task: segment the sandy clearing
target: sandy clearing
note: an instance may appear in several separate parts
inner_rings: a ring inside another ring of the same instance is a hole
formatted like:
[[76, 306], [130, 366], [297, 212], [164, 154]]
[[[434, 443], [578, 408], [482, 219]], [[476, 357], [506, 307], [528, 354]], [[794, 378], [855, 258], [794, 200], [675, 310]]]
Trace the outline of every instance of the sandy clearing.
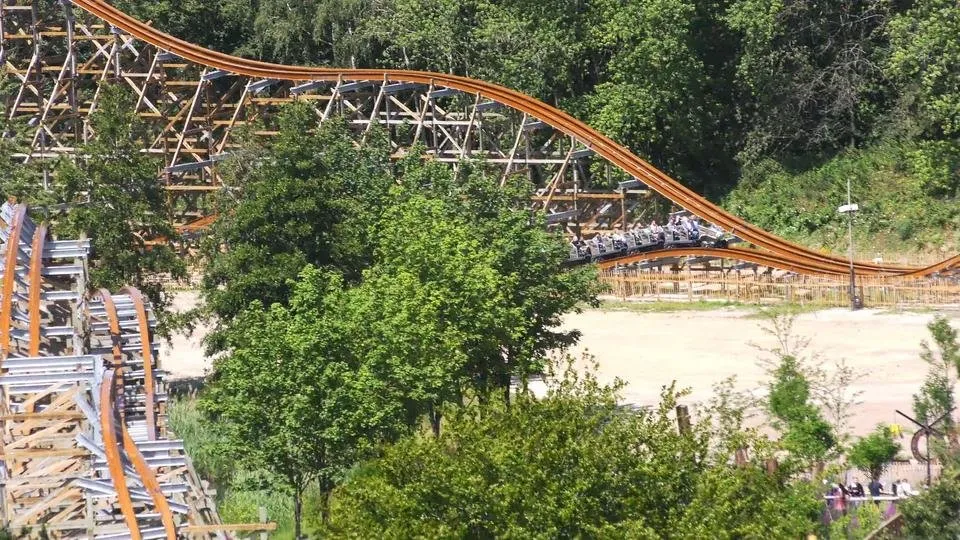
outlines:
[[[618, 377], [628, 383], [623, 395], [624, 401], [644, 405], [656, 403], [662, 386], [676, 380], [679, 386], [690, 387], [694, 392], [687, 400], [691, 403], [708, 399], [714, 384], [731, 375], [737, 375], [739, 388], [763, 392], [766, 376], [757, 361], [763, 355], [751, 343], [771, 348], [776, 342], [760, 328], [763, 321], [749, 317], [754, 311], [726, 308], [717, 310], [664, 313], [642, 313], [623, 311], [590, 310], [566, 317], [565, 327], [579, 329], [583, 334], [580, 344], [571, 351], [577, 356], [585, 350], [598, 360], [600, 380], [608, 382]], [[867, 432], [878, 422], [901, 422], [893, 410], [910, 411], [912, 394], [918, 389], [926, 373], [926, 367], [919, 358], [921, 340], [930, 339], [926, 326], [934, 313], [895, 313], [867, 310], [857, 312], [835, 309], [799, 315], [794, 326], [795, 334], [811, 339], [807, 353], [815, 353], [829, 361], [842, 358], [867, 375], [854, 387], [864, 391], [861, 404], [855, 408], [852, 428], [857, 435]], [[175, 335], [171, 343], [161, 342], [160, 361], [172, 378], [200, 377], [208, 372], [211, 362], [203, 354], [201, 339], [209, 328], [201, 327], [191, 336]], [[174, 297], [174, 310], [185, 310], [196, 306], [198, 293], [184, 290]], [[956, 327], [960, 327], [960, 313], [946, 313]]]
[[[160, 347], [160, 362], [163, 369], [170, 373], [170, 378], [175, 379], [200, 377], [205, 375], [211, 364], [211, 360], [204, 356], [202, 342], [203, 337], [209, 331], [209, 327], [200, 325], [190, 337], [178, 334], [172, 337], [171, 341], [162, 340]], [[174, 294], [172, 309], [179, 312], [187, 311], [197, 306], [199, 299], [199, 293], [195, 291], [180, 291]]]
[[[656, 403], [662, 386], [676, 380], [679, 386], [692, 387], [691, 403], [707, 399], [714, 384], [731, 375], [736, 375], [739, 388], [762, 391], [766, 377], [757, 360], [764, 355], [750, 344], [773, 347], [777, 342], [760, 328], [763, 321], [749, 317], [752, 311], [723, 309], [718, 311], [661, 313], [591, 310], [567, 316], [565, 326], [583, 331], [581, 342], [573, 351], [576, 356], [585, 351], [595, 356], [599, 366], [598, 377], [608, 382], [618, 377], [628, 384], [624, 391], [625, 401], [643, 405]], [[828, 361], [843, 358], [852, 366], [866, 374], [854, 388], [864, 391], [861, 404], [855, 408], [851, 426], [855, 434], [867, 433], [879, 422], [904, 422], [893, 412], [898, 408], [907, 412], [911, 409], [912, 395], [920, 386], [926, 373], [926, 366], [919, 358], [921, 340], [930, 339], [926, 327], [934, 313], [887, 313], [874, 310], [851, 311], [835, 309], [798, 315], [793, 333], [810, 339], [807, 353], [815, 353]], [[960, 313], [946, 313], [955, 326], [960, 326]]]

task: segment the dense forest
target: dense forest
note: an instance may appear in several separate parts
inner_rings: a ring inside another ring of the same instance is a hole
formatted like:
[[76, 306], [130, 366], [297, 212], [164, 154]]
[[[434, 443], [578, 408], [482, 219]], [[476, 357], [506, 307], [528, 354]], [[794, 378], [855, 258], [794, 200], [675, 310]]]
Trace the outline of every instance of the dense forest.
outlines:
[[898, 250], [957, 251], [960, 221], [960, 47], [960, 10], [954, 0], [858, 0], [840, 3], [808, 0], [301, 0], [117, 0], [116, 5], [168, 32], [214, 49], [282, 63], [357, 67], [386, 66], [456, 73], [501, 83], [571, 112], [681, 180], [758, 225], [815, 245], [842, 246], [843, 223], [835, 213], [849, 178], [862, 208], [858, 233], [862, 243]]

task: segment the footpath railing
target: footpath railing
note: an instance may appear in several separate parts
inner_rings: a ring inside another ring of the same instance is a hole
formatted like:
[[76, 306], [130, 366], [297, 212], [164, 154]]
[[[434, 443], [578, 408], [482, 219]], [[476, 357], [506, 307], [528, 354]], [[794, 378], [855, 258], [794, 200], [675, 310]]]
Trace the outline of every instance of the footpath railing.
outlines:
[[[848, 279], [791, 275], [755, 274], [748, 272], [722, 274], [691, 271], [675, 271], [661, 272], [620, 268], [603, 271], [599, 279], [608, 286], [608, 293], [622, 299], [635, 298], [639, 299], [693, 301], [702, 300], [765, 304], [783, 302], [831, 307], [849, 306]], [[866, 306], [881, 307], [944, 305], [960, 305], [960, 280], [953, 278], [927, 278], [920, 280], [907, 280], [895, 278], [856, 277], [857, 292]]]

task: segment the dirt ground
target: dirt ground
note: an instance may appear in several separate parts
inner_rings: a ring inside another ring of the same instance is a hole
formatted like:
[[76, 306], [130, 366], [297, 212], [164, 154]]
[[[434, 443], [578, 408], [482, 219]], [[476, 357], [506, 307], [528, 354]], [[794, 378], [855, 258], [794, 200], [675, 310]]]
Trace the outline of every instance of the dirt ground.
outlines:
[[[667, 313], [641, 313], [626, 311], [591, 310], [568, 316], [564, 324], [583, 333], [580, 344], [572, 352], [578, 356], [585, 350], [597, 359], [601, 381], [612, 381], [616, 376], [628, 383], [623, 395], [626, 402], [644, 405], [656, 403], [661, 386], [676, 380], [679, 386], [691, 387], [693, 394], [686, 400], [691, 404], [708, 399], [714, 384], [731, 375], [737, 375], [738, 387], [760, 393], [765, 390], [765, 375], [757, 360], [764, 354], [751, 345], [771, 347], [777, 342], [761, 330], [762, 320], [755, 317], [756, 310], [724, 308], [710, 311], [683, 311]], [[865, 375], [853, 388], [863, 391], [861, 404], [855, 407], [852, 427], [856, 434], [868, 432], [879, 422], [902, 423], [894, 409], [910, 411], [912, 394], [918, 389], [926, 373], [926, 366], [919, 358], [921, 340], [930, 339], [925, 325], [934, 317], [934, 313], [895, 313], [873, 310], [851, 311], [836, 309], [797, 315], [794, 333], [810, 339], [807, 354], [817, 354], [829, 364], [842, 358]], [[208, 370], [211, 361], [204, 357], [200, 341], [205, 329], [201, 328], [190, 337], [175, 336], [171, 344], [161, 344], [161, 362], [172, 378], [199, 377]], [[174, 309], [184, 310], [194, 306], [197, 300], [196, 292], [181, 292], [175, 297]], [[960, 328], [960, 312], [945, 313]]]
[[[774, 347], [777, 340], [762, 330], [763, 321], [752, 310], [726, 308], [710, 311], [685, 311], [666, 313], [592, 310], [568, 316], [565, 322], [567, 327], [581, 330], [583, 337], [573, 353], [589, 352], [598, 362], [598, 375], [602, 381], [612, 381], [616, 376], [628, 384], [623, 393], [625, 401], [642, 405], [656, 404], [661, 387], [675, 380], [679, 386], [690, 387], [694, 392], [687, 400], [692, 404], [709, 398], [714, 384], [731, 375], [737, 375], [738, 388], [762, 394], [765, 390], [766, 375], [757, 361], [766, 354], [751, 346]], [[854, 407], [851, 427], [854, 434], [869, 432], [879, 422], [904, 424], [904, 420], [894, 413], [897, 408], [910, 414], [913, 393], [921, 386], [927, 367], [919, 358], [921, 341], [930, 339], [926, 326], [935, 313], [893, 313], [886, 311], [832, 309], [798, 315], [794, 325], [794, 334], [810, 339], [806, 354], [817, 354], [829, 366], [841, 358], [864, 375], [852, 389], [863, 391], [860, 404]], [[960, 327], [960, 313], [945, 313], [955, 327]]]
[[[160, 350], [160, 359], [161, 365], [170, 375], [174, 379], [202, 377], [210, 366], [210, 360], [204, 356], [201, 341], [209, 329], [201, 325], [191, 336], [175, 335], [170, 342], [161, 341]], [[199, 299], [198, 293], [194, 291], [182, 291], [175, 294], [172, 309], [176, 311], [186, 311], [196, 306]]]

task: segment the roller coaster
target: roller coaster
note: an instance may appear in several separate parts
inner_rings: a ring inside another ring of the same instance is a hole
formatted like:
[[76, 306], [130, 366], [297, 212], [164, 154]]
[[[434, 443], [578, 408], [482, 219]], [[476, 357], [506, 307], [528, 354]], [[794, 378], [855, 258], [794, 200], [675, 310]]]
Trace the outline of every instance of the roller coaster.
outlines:
[[[42, 2], [0, 0], [0, 62], [3, 66], [5, 114], [18, 125], [28, 144], [13, 157], [27, 162], [73, 155], [94, 135], [87, 118], [98, 106], [102, 81], [128, 86], [136, 95], [135, 111], [148, 127], [150, 143], [141, 150], [163, 159], [162, 179], [181, 230], [189, 233], [206, 227], [217, 217], [206, 212], [206, 197], [224, 188], [220, 168], [238, 152], [240, 135], [268, 138], [276, 134], [276, 114], [283, 105], [297, 100], [314, 107], [319, 125], [333, 118], [343, 118], [362, 142], [376, 129], [386, 135], [395, 158], [421, 147], [428, 158], [458, 166], [465, 160], [477, 160], [498, 172], [502, 184], [512, 175], [525, 175], [537, 188], [530, 206], [547, 214], [547, 223], [590, 238], [594, 251], [574, 247], [570, 258], [597, 260], [604, 267], [658, 259], [692, 257], [738, 260], [808, 275], [841, 275], [851, 270], [847, 260], [791, 243], [722, 210], [615, 142], [566, 113], [506, 87], [455, 75], [392, 69], [352, 69], [286, 66], [235, 57], [179, 40], [129, 16], [101, 0]], [[137, 290], [87, 292], [86, 276], [87, 241], [51, 239], [46, 225], [32, 223], [25, 206], [8, 203], [2, 206], [3, 271], [0, 298], [0, 386], [3, 422], [0, 478], [0, 515], [6, 528], [29, 537], [160, 538], [224, 536], [225, 532], [263, 529], [261, 524], [223, 524], [180, 442], [166, 429], [164, 373], [158, 367], [151, 308]], [[659, 242], [630, 226], [651, 190], [700, 219], [713, 231], [709, 245], [699, 238]], [[861, 275], [915, 278], [957, 270], [960, 255], [922, 269], [857, 261], [852, 267]], [[754, 247], [732, 246], [737, 240]], [[616, 231], [620, 241], [606, 239]]]
[[37, 225], [29, 217], [26, 206], [4, 203], [0, 209], [0, 233], [3, 243], [0, 319], [0, 411], [2, 422], [0, 477], [0, 525], [16, 537], [95, 538], [114, 539], [131, 538], [224, 537], [224, 531], [268, 528], [262, 524], [228, 525], [220, 521], [211, 495], [196, 474], [180, 440], [172, 438], [166, 426], [166, 386], [153, 330], [156, 322], [150, 305], [136, 288], [126, 288], [115, 295], [106, 290], [87, 292], [87, 258], [90, 246], [87, 240], [52, 240], [46, 224]]
[[[203, 196], [223, 188], [217, 164], [232, 158], [239, 130], [266, 138], [276, 133], [275, 113], [283, 104], [298, 100], [314, 106], [319, 124], [335, 117], [345, 118], [362, 140], [369, 136], [374, 126], [381, 126], [397, 156], [420, 144], [428, 157], [455, 165], [463, 159], [476, 159], [501, 170], [502, 181], [512, 174], [526, 174], [538, 187], [532, 204], [547, 213], [549, 223], [572, 224], [584, 236], [626, 227], [641, 194], [651, 190], [693, 214], [756, 247], [755, 252], [712, 252], [711, 256], [761, 258], [780, 269], [794, 268], [808, 274], [837, 275], [849, 272], [848, 260], [791, 243], [722, 210], [615, 142], [566, 113], [523, 94], [501, 86], [456, 75], [392, 69], [351, 69], [287, 66], [235, 57], [179, 40], [129, 16], [101, 0], [60, 1], [60, 8], [41, 10], [31, 1], [3, 0], [0, 53], [16, 91], [9, 94], [7, 115], [25, 120], [32, 132], [30, 148], [18, 156], [26, 161], [74, 153], [79, 144], [93, 136], [86, 116], [97, 107], [100, 81], [111, 80], [130, 87], [137, 94], [136, 111], [151, 129], [152, 144], [142, 151], [163, 157], [165, 188], [178, 209], [182, 230], [195, 230], [208, 224], [214, 217], [204, 213]], [[917, 277], [953, 269], [960, 261], [956, 256], [923, 269], [856, 261], [854, 268], [859, 275]], [[620, 189], [586, 189], [619, 181]], [[646, 257], [660, 256], [653, 250]]]

